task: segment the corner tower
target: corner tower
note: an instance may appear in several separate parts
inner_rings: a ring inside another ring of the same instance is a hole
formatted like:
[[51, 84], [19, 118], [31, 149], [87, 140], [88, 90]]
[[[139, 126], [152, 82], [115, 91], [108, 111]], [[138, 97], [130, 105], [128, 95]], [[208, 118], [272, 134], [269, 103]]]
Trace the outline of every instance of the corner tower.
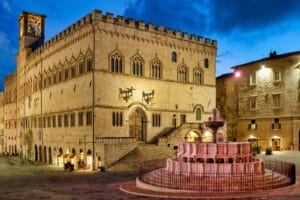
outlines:
[[46, 16], [41, 14], [32, 13], [26, 12], [22, 12], [22, 13], [19, 18], [19, 44], [20, 50], [26, 48], [24, 49], [29, 48], [32, 50], [44, 43], [44, 23]]

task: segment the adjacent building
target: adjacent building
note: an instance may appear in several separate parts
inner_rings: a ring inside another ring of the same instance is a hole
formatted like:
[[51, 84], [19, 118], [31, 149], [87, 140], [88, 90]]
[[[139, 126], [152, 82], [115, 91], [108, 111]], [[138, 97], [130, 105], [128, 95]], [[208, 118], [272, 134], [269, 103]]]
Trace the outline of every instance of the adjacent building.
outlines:
[[222, 110], [223, 114], [227, 120], [228, 124], [227, 128], [233, 139], [242, 140], [248, 140], [262, 147], [263, 151], [266, 147], [271, 147], [275, 150], [300, 150], [300, 52], [294, 52], [278, 55], [273, 51], [269, 57], [243, 64], [232, 67], [234, 69], [234, 73], [223, 75], [217, 78], [217, 106]]
[[215, 61], [217, 50], [217, 42], [212, 40], [154, 25], [119, 16], [115, 17], [109, 13], [102, 15], [101, 11], [95, 10], [61, 32], [48, 41], [44, 43], [44, 28], [46, 15], [24, 12], [19, 17], [20, 34], [19, 39], [19, 51], [17, 55], [17, 70], [5, 78], [4, 105], [4, 146], [5, 152], [14, 153], [22, 153], [24, 157], [32, 160], [60, 164], [65, 160], [70, 159], [78, 167], [85, 166], [109, 165], [136, 147], [137, 142], [149, 142], [166, 130], [171, 128], [175, 129], [185, 123], [200, 123], [211, 115], [212, 110], [215, 106], [216, 91], [215, 68]]

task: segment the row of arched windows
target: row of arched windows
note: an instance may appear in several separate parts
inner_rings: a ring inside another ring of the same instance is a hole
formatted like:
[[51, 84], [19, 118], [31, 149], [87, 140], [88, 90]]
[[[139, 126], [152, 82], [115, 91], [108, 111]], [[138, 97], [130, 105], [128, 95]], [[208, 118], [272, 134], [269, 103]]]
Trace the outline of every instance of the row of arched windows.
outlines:
[[[185, 65], [183, 64], [178, 67], [178, 82], [182, 82], [184, 83], [189, 82], [188, 71], [188, 67]], [[199, 85], [203, 84], [203, 70], [201, 68], [197, 67], [195, 69], [194, 67], [193, 78], [193, 83]]]
[[92, 71], [93, 69], [93, 59], [92, 61], [93, 56], [91, 52], [89, 50], [88, 52], [85, 56], [81, 54], [78, 58], [77, 60], [73, 57], [69, 62], [67, 61], [66, 60], [64, 64], [60, 64], [57, 68], [55, 67], [47, 73], [43, 73], [43, 79], [40, 78], [42, 77], [37, 77], [33, 80], [29, 81], [24, 85], [25, 89], [25, 96], [28, 96], [33, 92], [40, 90], [41, 88], [45, 88], [54, 84], [55, 84], [75, 78], [81, 75]]
[[[124, 73], [124, 58], [121, 53], [117, 50], [115, 50], [109, 55], [110, 65], [110, 71], [114, 73]], [[144, 59], [138, 54], [137, 54], [131, 58], [131, 67], [130, 71], [131, 75], [136, 76], [145, 76]], [[162, 75], [163, 67], [162, 63], [157, 57], [150, 61], [150, 77], [153, 78], [158, 79], [162, 79], [163, 77]], [[188, 68], [185, 64], [181, 64], [178, 68], [177, 75], [177, 81], [180, 82], [185, 83], [189, 82], [188, 72]], [[196, 84], [203, 84], [203, 79], [204, 81], [203, 71], [200, 67], [196, 67], [194, 70], [194, 74], [193, 83]], [[172, 61], [177, 59], [177, 53], [173, 52], [172, 57]]]

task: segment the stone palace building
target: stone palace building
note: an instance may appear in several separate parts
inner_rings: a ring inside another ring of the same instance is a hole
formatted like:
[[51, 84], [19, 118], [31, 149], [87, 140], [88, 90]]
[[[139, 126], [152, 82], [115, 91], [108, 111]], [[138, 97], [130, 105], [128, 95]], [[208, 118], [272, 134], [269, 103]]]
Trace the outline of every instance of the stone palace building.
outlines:
[[[144, 143], [156, 141], [167, 134], [171, 135], [185, 124], [200, 124], [203, 120], [207, 120], [215, 106], [216, 93], [215, 82], [217, 45], [216, 41], [154, 25], [119, 16], [115, 17], [109, 13], [102, 15], [101, 11], [95, 10], [61, 32], [48, 41], [44, 42], [45, 15], [23, 12], [19, 18], [19, 51], [16, 56], [17, 62], [17, 70], [6, 77], [4, 81], [3, 105], [1, 113], [3, 113], [0, 140], [0, 151], [11, 154], [20, 154], [27, 159], [61, 165], [66, 160], [70, 159], [75, 165], [95, 168], [98, 164], [107, 166], [119, 159], [136, 147], [137, 143]], [[187, 129], [192, 126], [186, 125], [184, 134], [188, 134]]]
[[225, 74], [217, 78], [217, 105], [222, 111], [227, 122], [227, 127], [228, 135], [231, 139], [244, 140], [252, 141], [255, 145], [261, 146], [263, 151], [268, 147], [272, 147], [275, 150], [300, 150], [300, 52], [294, 52], [278, 55], [273, 51], [269, 57], [232, 67], [234, 69], [234, 73]]

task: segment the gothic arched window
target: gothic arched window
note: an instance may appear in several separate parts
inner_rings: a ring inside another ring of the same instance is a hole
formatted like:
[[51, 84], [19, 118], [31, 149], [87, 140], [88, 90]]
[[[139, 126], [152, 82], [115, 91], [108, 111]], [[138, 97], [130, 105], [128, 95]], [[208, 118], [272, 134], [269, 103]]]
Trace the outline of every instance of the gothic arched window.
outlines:
[[197, 68], [194, 70], [194, 84], [200, 85], [203, 84], [203, 80], [202, 82], [203, 78], [203, 74], [201, 69]]
[[110, 54], [110, 68], [111, 72], [119, 73], [123, 73], [123, 62], [121, 53], [119, 51], [115, 51]]
[[151, 60], [150, 67], [151, 65], [151, 70], [150, 75], [151, 73], [151, 78], [160, 79], [162, 78], [162, 66], [161, 62], [157, 59], [156, 59], [152, 61]]
[[184, 83], [188, 81], [188, 75], [187, 77], [188, 73], [187, 68], [185, 65], [181, 65], [178, 69], [178, 80], [179, 82], [183, 82]]
[[93, 70], [93, 62], [92, 57], [93, 59], [92, 54], [89, 50], [88, 53], [86, 55], [86, 64], [87, 72], [89, 72]]
[[171, 58], [172, 62], [177, 62], [177, 53], [173, 51], [171, 55]]
[[196, 120], [202, 120], [202, 113], [201, 108], [196, 108], [195, 112], [195, 116]]
[[85, 66], [85, 62], [83, 61], [85, 61], [83, 56], [80, 56], [78, 60], [78, 66], [79, 70], [78, 68], [79, 75], [80, 75], [86, 72]]
[[138, 55], [135, 55], [132, 59], [132, 74], [135, 76], [143, 76], [144, 74], [144, 62], [142, 57]]

